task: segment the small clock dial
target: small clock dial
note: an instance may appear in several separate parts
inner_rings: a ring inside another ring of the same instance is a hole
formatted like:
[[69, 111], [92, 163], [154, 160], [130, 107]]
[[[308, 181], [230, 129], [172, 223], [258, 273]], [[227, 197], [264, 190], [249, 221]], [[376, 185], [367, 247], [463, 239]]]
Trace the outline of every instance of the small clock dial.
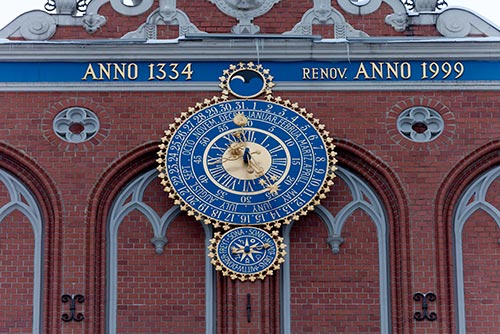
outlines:
[[163, 184], [184, 210], [207, 223], [244, 225], [275, 224], [287, 223], [312, 209], [329, 189], [335, 163], [333, 147], [327, 134], [320, 125], [301, 109], [272, 101], [252, 100], [232, 100], [199, 107], [198, 111], [179, 119], [173, 132], [167, 131], [160, 155], [165, 157], [164, 164], [159, 167], [164, 179]]
[[271, 235], [259, 229], [248, 227], [242, 227], [229, 231], [223, 235], [217, 246], [217, 252], [220, 262], [229, 269], [234, 272], [246, 274], [255, 274], [268, 269], [275, 261], [277, 257], [277, 249], [276, 244]]
[[272, 274], [274, 270], [278, 270], [280, 265], [284, 260], [286, 245], [283, 244], [283, 238], [278, 236], [274, 236], [267, 232], [255, 227], [236, 227], [222, 234], [219, 232], [215, 233], [214, 238], [210, 240], [211, 244], [209, 247], [210, 252], [209, 256], [218, 271], [222, 271], [224, 276], [230, 276], [234, 279], [247, 280], [263, 279], [267, 275]]

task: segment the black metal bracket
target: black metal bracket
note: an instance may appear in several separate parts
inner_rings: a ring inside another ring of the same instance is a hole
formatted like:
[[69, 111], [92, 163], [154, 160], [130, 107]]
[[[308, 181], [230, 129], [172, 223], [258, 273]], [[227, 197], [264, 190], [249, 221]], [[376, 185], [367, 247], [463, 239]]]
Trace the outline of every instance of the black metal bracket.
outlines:
[[83, 313], [76, 313], [76, 302], [80, 303], [80, 304], [84, 303], [84, 296], [79, 294], [75, 295], [71, 295], [65, 294], [61, 296], [62, 303], [65, 303], [70, 302], [70, 314], [66, 313], [65, 312], [62, 316], [62, 320], [65, 322], [73, 321], [78, 322], [84, 321], [84, 317]]
[[433, 302], [436, 300], [436, 296], [434, 293], [430, 292], [425, 294], [425, 293], [418, 292], [413, 295], [413, 299], [416, 301], [422, 301], [422, 312], [418, 311], [414, 313], [414, 319], [418, 321], [429, 320], [429, 321], [433, 321], [437, 320], [437, 313], [433, 312], [428, 313], [428, 302]]

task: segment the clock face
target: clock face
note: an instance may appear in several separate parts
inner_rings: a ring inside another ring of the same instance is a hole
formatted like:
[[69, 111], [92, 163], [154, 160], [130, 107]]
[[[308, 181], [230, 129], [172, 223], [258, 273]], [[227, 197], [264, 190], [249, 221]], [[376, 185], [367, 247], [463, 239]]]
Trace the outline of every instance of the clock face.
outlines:
[[199, 110], [182, 116], [172, 133], [167, 131], [163, 146], [164, 166], [160, 166], [166, 188], [188, 214], [194, 215], [197, 219], [216, 224], [256, 225], [270, 223], [286, 223], [311, 209], [324, 193], [332, 176], [333, 145], [325, 143], [323, 131], [318, 130], [317, 122], [296, 107], [287, 106], [273, 101], [251, 100], [232, 100], [201, 106]]
[[228, 232], [223, 235], [217, 245], [217, 256], [222, 265], [232, 272], [247, 275], [254, 275], [270, 268], [275, 263], [278, 256], [278, 251], [276, 243], [270, 234], [260, 229], [252, 227], [239, 227]]

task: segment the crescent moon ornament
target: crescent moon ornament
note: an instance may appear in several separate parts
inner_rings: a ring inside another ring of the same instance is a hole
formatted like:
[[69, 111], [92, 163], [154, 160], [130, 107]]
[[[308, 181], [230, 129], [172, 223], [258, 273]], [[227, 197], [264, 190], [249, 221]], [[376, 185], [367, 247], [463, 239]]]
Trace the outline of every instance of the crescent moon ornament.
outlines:
[[223, 88], [233, 95], [239, 98], [254, 98], [261, 94], [267, 89], [273, 87], [272, 79], [269, 75], [265, 73], [261, 65], [254, 65], [250, 62], [251, 66], [246, 66], [240, 63], [237, 67], [230, 67], [230, 69], [226, 71], [227, 77], [223, 77], [226, 79], [222, 82]]
[[233, 80], [237, 79], [243, 81], [241, 82], [246, 82], [245, 78], [243, 76], [239, 75], [235, 75], [231, 77], [231, 80]]

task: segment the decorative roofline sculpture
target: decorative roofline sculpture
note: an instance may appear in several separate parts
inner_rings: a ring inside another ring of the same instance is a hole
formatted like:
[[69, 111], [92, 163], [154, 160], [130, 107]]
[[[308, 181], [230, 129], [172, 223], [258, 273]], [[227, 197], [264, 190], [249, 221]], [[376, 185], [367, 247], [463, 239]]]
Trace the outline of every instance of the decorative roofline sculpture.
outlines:
[[[312, 35], [312, 25], [334, 25], [335, 38], [364, 37], [369, 36], [364, 32], [356, 29], [349, 24], [338, 10], [331, 6], [331, 1], [336, 1], [345, 12], [355, 15], [368, 15], [378, 10], [383, 2], [394, 11], [385, 17], [385, 22], [399, 32], [407, 31], [411, 26], [426, 25], [435, 25], [441, 36], [455, 38], [476, 35], [492, 37], [500, 35], [500, 28], [480, 15], [466, 8], [454, 7], [441, 8], [447, 3], [443, 0], [315, 0], [313, 7], [306, 11], [291, 31], [282, 32], [284, 36]], [[121, 0], [48, 0], [47, 4], [55, 13], [50, 13], [40, 10], [29, 11], [19, 16], [0, 31], [0, 38], [9, 39], [13, 38], [36, 41], [51, 40], [59, 26], [81, 26], [91, 35], [107, 23], [107, 18], [99, 13], [102, 6], [109, 3], [116, 12], [126, 16], [135, 16], [145, 13], [155, 5], [155, 0], [144, 0], [127, 5]], [[203, 33], [190, 20], [187, 14], [177, 7], [176, 0], [159, 0], [159, 7], [152, 12], [137, 30], [126, 32], [121, 38], [126, 39], [157, 39], [157, 25], [179, 25], [179, 37]], [[224, 13], [237, 19], [239, 23], [232, 28], [232, 35], [257, 35], [261, 29], [252, 23], [253, 19], [270, 11], [279, 0], [205, 0], [214, 4]]]
[[209, 0], [210, 2], [215, 4], [221, 11], [227, 15], [238, 19], [239, 23], [232, 28], [232, 32], [235, 34], [255, 34], [260, 31], [260, 27], [252, 23], [253, 19], [266, 13], [280, 0]]

